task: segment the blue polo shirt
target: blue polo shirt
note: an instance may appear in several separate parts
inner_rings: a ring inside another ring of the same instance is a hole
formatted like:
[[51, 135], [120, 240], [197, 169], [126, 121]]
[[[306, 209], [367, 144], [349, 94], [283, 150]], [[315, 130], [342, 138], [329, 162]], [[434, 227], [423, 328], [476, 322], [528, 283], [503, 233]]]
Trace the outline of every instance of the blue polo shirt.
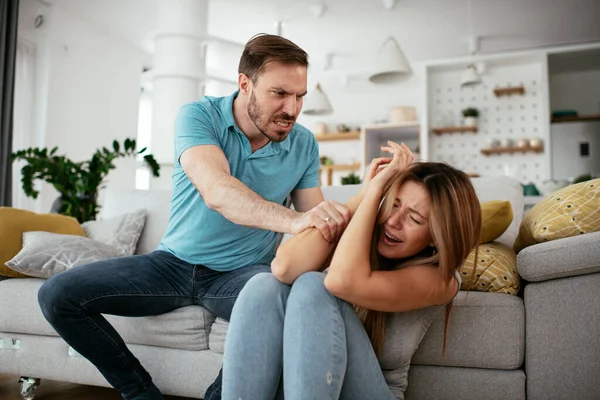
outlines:
[[[175, 124], [175, 158], [172, 188], [171, 211], [167, 231], [161, 241], [158, 249], [168, 251], [187, 263], [203, 265], [218, 271], [228, 271], [255, 264], [269, 264], [274, 257], [277, 233], [270, 231], [238, 225], [226, 219], [219, 213], [208, 208], [203, 198], [188, 178], [179, 162], [180, 155], [187, 149], [199, 145], [215, 145], [222, 149], [228, 161], [232, 175], [267, 200], [282, 205], [293, 190], [319, 186], [319, 149], [314, 135], [304, 127], [296, 123], [284, 142], [271, 142], [252, 154], [250, 142], [235, 122], [233, 115], [233, 102], [237, 95], [237, 91], [232, 96], [217, 98], [208, 96], [198, 101], [184, 105], [179, 111]], [[245, 204], [239, 204], [239, 208], [244, 208]]]

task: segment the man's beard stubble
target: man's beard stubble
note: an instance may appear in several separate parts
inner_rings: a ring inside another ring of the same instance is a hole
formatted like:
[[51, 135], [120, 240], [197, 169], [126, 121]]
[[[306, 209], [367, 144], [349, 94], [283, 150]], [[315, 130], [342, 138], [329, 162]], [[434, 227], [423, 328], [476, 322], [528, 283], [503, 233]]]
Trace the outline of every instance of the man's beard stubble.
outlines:
[[[283, 142], [287, 137], [290, 132], [282, 131], [275, 131], [273, 135], [269, 131], [269, 125], [271, 121], [266, 116], [266, 112], [261, 108], [256, 99], [254, 93], [251, 93], [248, 105], [248, 114], [251, 119], [260, 132], [270, 140], [274, 142]], [[295, 122], [295, 118], [286, 113], [285, 113], [274, 116], [273, 120], [280, 120], [289, 121], [293, 124]]]

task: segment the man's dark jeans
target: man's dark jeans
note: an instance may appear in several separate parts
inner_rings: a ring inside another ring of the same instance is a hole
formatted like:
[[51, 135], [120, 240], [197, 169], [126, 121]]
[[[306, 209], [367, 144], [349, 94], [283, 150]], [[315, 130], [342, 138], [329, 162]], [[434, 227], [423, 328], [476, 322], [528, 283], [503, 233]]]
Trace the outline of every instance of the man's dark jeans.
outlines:
[[[249, 266], [228, 272], [218, 272], [200, 265], [189, 264], [164, 251], [156, 251], [149, 254], [106, 260], [75, 268], [52, 277], [39, 289], [38, 298], [43, 314], [61, 337], [74, 349], [94, 364], [112, 386], [116, 388], [126, 400], [151, 400], [162, 399], [162, 395], [155, 387], [149, 374], [128, 349], [120, 336], [101, 314], [109, 314], [133, 317], [157, 315], [190, 305], [201, 305], [219, 317], [229, 320], [233, 306], [241, 290], [248, 280], [257, 273], [270, 271], [270, 265]], [[220, 375], [211, 387], [213, 399], [220, 399]]]

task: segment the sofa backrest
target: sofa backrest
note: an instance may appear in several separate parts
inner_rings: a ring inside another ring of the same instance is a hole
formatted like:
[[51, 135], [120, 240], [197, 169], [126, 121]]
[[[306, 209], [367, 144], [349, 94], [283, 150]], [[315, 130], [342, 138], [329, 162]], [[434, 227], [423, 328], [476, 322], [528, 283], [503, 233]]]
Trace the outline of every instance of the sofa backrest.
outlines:
[[[101, 213], [101, 218], [106, 219], [143, 208], [147, 210], [145, 226], [139, 241], [136, 253], [141, 254], [153, 251], [157, 246], [166, 230], [169, 217], [171, 192], [167, 190], [139, 190], [107, 189]], [[524, 203], [521, 184], [517, 181], [511, 178], [501, 176], [493, 177], [472, 178], [472, 181], [480, 201], [499, 200], [509, 200], [513, 208], [514, 218], [510, 226], [498, 240], [503, 243], [512, 246], [517, 235], [520, 223], [523, 217]], [[324, 198], [344, 203], [360, 189], [360, 185], [346, 185], [342, 186], [323, 187]]]

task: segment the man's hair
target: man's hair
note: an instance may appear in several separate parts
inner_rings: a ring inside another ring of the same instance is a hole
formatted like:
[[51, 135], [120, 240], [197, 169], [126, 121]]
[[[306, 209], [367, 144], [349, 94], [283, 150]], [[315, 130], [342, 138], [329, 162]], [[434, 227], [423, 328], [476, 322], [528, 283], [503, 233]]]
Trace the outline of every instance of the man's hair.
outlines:
[[261, 73], [268, 64], [275, 62], [288, 65], [296, 65], [308, 67], [308, 54], [293, 42], [280, 36], [268, 34], [259, 34], [252, 37], [246, 44], [239, 63], [238, 72], [246, 75], [255, 83]]

